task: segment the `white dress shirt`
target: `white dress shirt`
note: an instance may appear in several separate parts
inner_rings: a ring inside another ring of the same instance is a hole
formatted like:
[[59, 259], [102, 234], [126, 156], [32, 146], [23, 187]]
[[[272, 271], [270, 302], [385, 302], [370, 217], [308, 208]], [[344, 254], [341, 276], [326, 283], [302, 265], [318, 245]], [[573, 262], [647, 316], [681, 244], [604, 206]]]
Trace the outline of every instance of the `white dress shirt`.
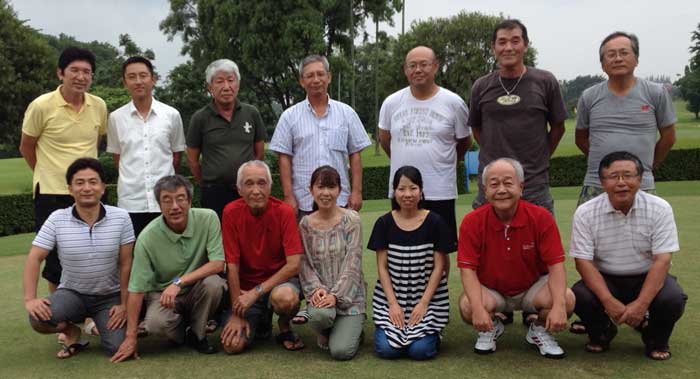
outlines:
[[161, 212], [153, 191], [154, 185], [161, 177], [174, 174], [173, 161], [173, 153], [185, 151], [185, 141], [182, 121], [179, 113], [176, 109], [153, 99], [151, 108], [146, 118], [142, 118], [132, 101], [121, 107], [110, 114], [107, 133], [107, 152], [120, 155], [119, 165], [118, 194], [118, 206], [132, 213], [147, 212]]

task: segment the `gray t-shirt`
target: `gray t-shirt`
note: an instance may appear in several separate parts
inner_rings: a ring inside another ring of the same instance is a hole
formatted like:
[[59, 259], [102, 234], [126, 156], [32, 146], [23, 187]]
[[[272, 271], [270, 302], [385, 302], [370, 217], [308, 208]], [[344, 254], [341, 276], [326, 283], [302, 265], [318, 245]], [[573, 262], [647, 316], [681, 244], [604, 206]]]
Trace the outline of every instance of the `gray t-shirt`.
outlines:
[[[526, 185], [548, 184], [549, 151], [547, 123], [556, 124], [565, 121], [567, 114], [557, 79], [549, 72], [528, 66], [526, 72], [512, 94], [519, 96], [520, 102], [510, 105], [499, 104], [498, 98], [507, 94], [499, 82], [499, 72], [494, 72], [478, 79], [473, 86], [469, 106], [469, 125], [480, 132], [479, 175], [487, 164], [496, 159], [506, 157], [518, 160], [524, 168]], [[503, 85], [509, 90], [514, 87], [518, 79], [502, 79]]]
[[598, 172], [600, 160], [606, 155], [615, 151], [628, 151], [638, 156], [645, 167], [641, 185], [642, 190], [655, 189], [652, 167], [658, 129], [672, 125], [677, 121], [670, 94], [660, 84], [637, 78], [636, 83], [627, 95], [622, 97], [615, 95], [609, 91], [607, 81], [595, 85], [585, 90], [578, 102], [576, 129], [589, 129], [589, 148], [587, 172], [584, 181], [584, 185], [601, 188]]

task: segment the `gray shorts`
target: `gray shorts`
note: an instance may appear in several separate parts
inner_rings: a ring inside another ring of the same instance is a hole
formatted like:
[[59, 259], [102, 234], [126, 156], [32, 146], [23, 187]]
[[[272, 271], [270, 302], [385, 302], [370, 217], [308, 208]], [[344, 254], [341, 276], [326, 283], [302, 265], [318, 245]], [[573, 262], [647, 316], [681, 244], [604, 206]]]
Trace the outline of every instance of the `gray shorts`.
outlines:
[[487, 290], [493, 296], [496, 301], [496, 307], [495, 312], [512, 312], [516, 310], [520, 310], [531, 313], [535, 313], [538, 312], [533, 303], [534, 298], [542, 287], [547, 284], [548, 279], [548, 275], [542, 275], [528, 290], [512, 296], [505, 296], [489, 288], [482, 285], [482, 288]]
[[[276, 286], [270, 291], [263, 296], [259, 297], [255, 303], [247, 310], [244, 317], [249, 324], [250, 328], [250, 332], [245, 345], [249, 346], [254, 342], [256, 338], [261, 339], [265, 339], [270, 336], [272, 329], [272, 319], [273, 313], [272, 306], [270, 302], [270, 294], [274, 289], [282, 287], [290, 287], [298, 296], [301, 294], [300, 283], [298, 277], [294, 277]], [[225, 317], [224, 325], [231, 316], [231, 309], [229, 308]]]
[[92, 317], [99, 332], [102, 346], [106, 354], [113, 355], [118, 349], [125, 337], [125, 327], [113, 330], [110, 330], [106, 327], [109, 320], [109, 312], [112, 306], [120, 304], [120, 292], [104, 295], [85, 295], [69, 289], [60, 288], [48, 297], [51, 303], [50, 307], [52, 315], [51, 319], [45, 321], [41, 321], [34, 319], [30, 316], [30, 322], [35, 323], [42, 322], [56, 327], [60, 322], [82, 323], [86, 317]]

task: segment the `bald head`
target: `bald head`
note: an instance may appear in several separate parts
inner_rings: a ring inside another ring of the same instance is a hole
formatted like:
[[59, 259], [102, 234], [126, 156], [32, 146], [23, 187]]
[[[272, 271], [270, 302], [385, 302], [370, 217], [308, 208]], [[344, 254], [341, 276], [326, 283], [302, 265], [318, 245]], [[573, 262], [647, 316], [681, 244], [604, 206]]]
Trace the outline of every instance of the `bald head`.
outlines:
[[410, 62], [412, 58], [414, 61], [416, 57], [420, 57], [421, 59], [436, 60], [436, 56], [433, 50], [426, 46], [417, 46], [409, 51], [406, 56], [406, 63]]
[[423, 100], [433, 95], [436, 91], [437, 87], [435, 83], [435, 76], [438, 70], [438, 62], [434, 52], [431, 48], [424, 46], [418, 46], [409, 51], [406, 57], [404, 65], [404, 72], [409, 83], [413, 96], [419, 99]]

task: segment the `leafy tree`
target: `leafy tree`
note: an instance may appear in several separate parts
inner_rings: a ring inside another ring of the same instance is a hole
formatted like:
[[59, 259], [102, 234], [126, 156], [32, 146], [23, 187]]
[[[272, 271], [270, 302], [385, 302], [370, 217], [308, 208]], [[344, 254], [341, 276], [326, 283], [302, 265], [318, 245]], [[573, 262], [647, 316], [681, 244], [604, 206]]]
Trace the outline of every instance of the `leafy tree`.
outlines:
[[185, 130], [188, 128], [190, 119], [193, 113], [207, 103], [210, 99], [206, 89], [205, 80], [204, 69], [197, 68], [191, 60], [175, 67], [169, 74], [168, 81], [161, 86], [156, 88], [156, 92], [155, 96], [160, 100], [178, 109], [182, 117]]
[[241, 99], [257, 105], [267, 122], [272, 124], [275, 104], [286, 108], [304, 97], [303, 92], [298, 83], [297, 65], [299, 61], [309, 54], [323, 54], [330, 57], [339, 54], [347, 56], [351, 48], [354, 32], [371, 15], [378, 17], [380, 21], [388, 21], [400, 2], [393, 0], [377, 0], [355, 1], [351, 12], [349, 0], [311, 0], [267, 1], [171, 0], [171, 11], [159, 27], [171, 38], [180, 35], [184, 43], [183, 52], [192, 57], [192, 70], [203, 71], [211, 61], [221, 58], [230, 58], [238, 64], [241, 72]]
[[697, 30], [693, 31], [691, 37], [691, 41], [694, 43], [689, 49], [692, 54], [689, 65], [685, 66], [684, 75], [675, 83], [680, 89], [681, 95], [687, 102], [686, 107], [688, 111], [695, 114], [695, 118], [698, 119], [700, 111], [700, 24], [698, 24]]
[[51, 89], [55, 85], [56, 77], [56, 57], [47, 43], [36, 30], [26, 25], [24, 21], [20, 21], [14, 11], [6, 0], [0, 0], [0, 100], [0, 144], [7, 149], [15, 150], [19, 143], [23, 116], [27, 106], [34, 98]]
[[584, 90], [598, 83], [606, 81], [605, 77], [601, 75], [585, 75], [581, 76], [578, 76], [572, 80], [564, 80], [560, 81], [560, 85], [566, 106], [566, 108], [570, 115], [575, 114], [575, 109], [578, 103], [578, 100]]

